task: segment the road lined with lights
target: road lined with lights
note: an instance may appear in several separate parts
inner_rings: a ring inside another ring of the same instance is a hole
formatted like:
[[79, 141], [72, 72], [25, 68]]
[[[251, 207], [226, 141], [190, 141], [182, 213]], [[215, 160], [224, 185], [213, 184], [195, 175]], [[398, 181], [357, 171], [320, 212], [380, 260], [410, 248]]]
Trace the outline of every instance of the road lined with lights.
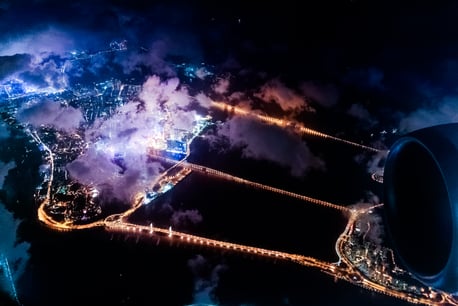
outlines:
[[298, 122], [288, 120], [280, 119], [273, 117], [265, 115], [255, 113], [252, 111], [248, 111], [236, 106], [229, 105], [225, 103], [221, 102], [212, 101], [210, 105], [221, 110], [241, 116], [248, 116], [269, 124], [275, 125], [282, 128], [289, 128], [300, 134], [304, 134], [323, 138], [329, 140], [335, 141], [363, 149], [369, 151], [377, 153], [382, 150], [360, 144], [320, 132], [306, 127], [302, 124]]
[[[306, 196], [270, 186], [248, 180], [214, 169], [197, 164], [191, 163], [184, 161], [180, 161], [181, 166], [202, 174], [222, 179], [249, 186], [254, 188], [268, 191], [287, 196], [311, 203], [346, 212], [350, 212], [350, 209], [344, 206], [321, 200]], [[169, 163], [176, 163], [176, 161], [174, 160], [159, 156], [153, 156], [157, 159]]]
[[259, 183], [251, 181], [238, 177], [231, 175], [221, 171], [191, 163], [186, 162], [182, 164], [184, 167], [188, 167], [193, 170], [207, 175], [215, 177], [220, 178], [242, 184], [259, 189], [268, 191], [287, 196], [311, 203], [342, 211], [349, 211], [349, 209], [343, 205], [339, 205], [321, 200], [309, 197], [288, 191]]
[[255, 256], [287, 261], [299, 264], [303, 266], [313, 267], [338, 279], [344, 280], [368, 290], [383, 294], [416, 304], [433, 305], [433, 306], [444, 305], [458, 305], [458, 302], [449, 294], [431, 289], [434, 298], [427, 296], [418, 295], [411, 292], [402, 292], [385, 286], [371, 280], [354, 266], [350, 260], [344, 254], [343, 249], [343, 245], [351, 234], [358, 217], [381, 204], [369, 208], [358, 210], [353, 210], [346, 227], [344, 231], [339, 237], [336, 243], [336, 251], [340, 260], [336, 263], [325, 262], [312, 257], [256, 247], [229, 242], [193, 235], [181, 232], [175, 231], [170, 226], [168, 229], [164, 228], [136, 224], [123, 221], [123, 217], [120, 215], [116, 218], [108, 218], [104, 221], [106, 230], [112, 232], [116, 232], [137, 237], [142, 237], [146, 239], [163, 239], [171, 243], [182, 244], [190, 244], [203, 247], [235, 252]]

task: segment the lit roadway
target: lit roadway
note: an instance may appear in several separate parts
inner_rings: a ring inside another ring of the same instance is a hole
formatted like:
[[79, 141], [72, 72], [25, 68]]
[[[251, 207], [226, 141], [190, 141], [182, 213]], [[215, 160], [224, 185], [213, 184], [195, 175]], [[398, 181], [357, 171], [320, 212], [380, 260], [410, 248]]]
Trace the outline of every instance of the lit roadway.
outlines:
[[402, 292], [385, 286], [369, 279], [356, 268], [352, 265], [351, 261], [346, 258], [342, 250], [344, 244], [351, 233], [355, 222], [361, 214], [365, 213], [371, 209], [381, 205], [381, 204], [369, 208], [360, 210], [352, 210], [347, 226], [336, 242], [336, 250], [339, 257], [339, 262], [335, 263], [330, 263], [311, 257], [272, 250], [217, 240], [175, 231], [170, 226], [168, 229], [155, 227], [151, 224], [149, 225], [140, 225], [122, 221], [124, 216], [120, 215], [113, 217], [109, 217], [104, 221], [106, 230], [113, 232], [118, 232], [138, 237], [150, 238], [156, 240], [161, 238], [172, 244], [190, 244], [197, 245], [208, 248], [213, 248], [280, 260], [290, 261], [305, 266], [314, 267], [336, 278], [344, 280], [367, 289], [416, 304], [435, 305], [458, 305], [451, 295], [438, 291], [434, 291], [435, 297], [433, 298], [415, 294], [411, 292]]
[[339, 142], [377, 153], [381, 151], [375, 148], [363, 145], [343, 139], [333, 136], [305, 127], [300, 123], [298, 122], [280, 119], [272, 117], [265, 115], [253, 113], [253, 111], [248, 111], [236, 106], [232, 106], [222, 102], [211, 101], [211, 106], [227, 112], [236, 114], [240, 116], [248, 116], [256, 119], [266, 123], [278, 126], [282, 128], [291, 128], [298, 133], [305, 134]]
[[[302, 195], [281, 189], [262, 184], [231, 175], [227, 173], [207, 167], [200, 165], [182, 161], [180, 161], [181, 166], [203, 174], [211, 176], [241, 184], [247, 185], [255, 188], [264, 190], [295, 198], [301, 200], [311, 203], [339, 210], [341, 211], [350, 212], [350, 209], [342, 205], [336, 205], [336, 204], [313, 198]], [[155, 158], [171, 163], [176, 163], [176, 161], [158, 156], [154, 156]]]
[[[382, 204], [363, 209], [351, 209], [330, 203], [314, 199], [232, 176], [222, 172], [182, 161], [171, 168], [180, 165], [207, 174], [228, 179], [236, 182], [294, 197], [324, 206], [349, 212], [349, 219], [344, 231], [337, 240], [335, 248], [340, 261], [336, 263], [330, 263], [311, 257], [255, 247], [217, 240], [175, 231], [170, 226], [168, 229], [155, 227], [151, 224], [147, 225], [134, 224], [127, 221], [128, 217], [143, 204], [144, 194], [139, 193], [134, 198], [132, 207], [123, 213], [109, 216], [103, 220], [99, 220], [92, 223], [79, 225], [68, 222], [58, 222], [46, 213], [45, 206], [51, 204], [54, 165], [53, 154], [49, 147], [44, 144], [35, 132], [30, 133], [36, 142], [46, 150], [51, 172], [47, 186], [46, 197], [38, 208], [38, 219], [51, 228], [62, 231], [85, 229], [103, 226], [108, 232], [118, 232], [139, 237], [151, 237], [155, 239], [166, 238], [172, 243], [179, 243], [199, 245], [205, 247], [231, 251], [293, 262], [304, 266], [313, 267], [337, 279], [341, 279], [370, 290], [413, 303], [437, 306], [454, 305], [458, 306], [458, 302], [450, 294], [432, 289], [430, 291], [434, 295], [428, 296], [395, 290], [375, 282], [359, 271], [345, 255], [342, 249], [348, 238], [352, 234], [355, 223], [359, 216]], [[169, 171], [165, 172], [155, 180], [152, 186], [161, 180]]]

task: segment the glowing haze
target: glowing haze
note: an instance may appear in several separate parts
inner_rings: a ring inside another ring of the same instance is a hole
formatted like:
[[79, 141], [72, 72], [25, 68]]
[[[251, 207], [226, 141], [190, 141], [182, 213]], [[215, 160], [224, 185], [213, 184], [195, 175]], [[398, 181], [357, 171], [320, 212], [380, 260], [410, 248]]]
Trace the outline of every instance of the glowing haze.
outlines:
[[[84, 184], [94, 185], [106, 191], [106, 195], [122, 200], [131, 200], [132, 196], [139, 192], [144, 192], [151, 184], [156, 176], [163, 170], [160, 164], [151, 160], [147, 154], [149, 149], [154, 147], [154, 136], [161, 133], [161, 121], [167, 118], [171, 125], [168, 129], [174, 128], [179, 129], [192, 130], [196, 114], [194, 110], [188, 109], [192, 99], [185, 87], [181, 86], [178, 79], [174, 78], [162, 82], [158, 76], [150, 76], [143, 85], [139, 96], [139, 100], [131, 101], [119, 107], [114, 115], [107, 119], [97, 119], [94, 124], [85, 131], [85, 137], [88, 144], [88, 149], [74, 161], [67, 165], [71, 177]], [[116, 155], [122, 158], [122, 164], [113, 162]]]

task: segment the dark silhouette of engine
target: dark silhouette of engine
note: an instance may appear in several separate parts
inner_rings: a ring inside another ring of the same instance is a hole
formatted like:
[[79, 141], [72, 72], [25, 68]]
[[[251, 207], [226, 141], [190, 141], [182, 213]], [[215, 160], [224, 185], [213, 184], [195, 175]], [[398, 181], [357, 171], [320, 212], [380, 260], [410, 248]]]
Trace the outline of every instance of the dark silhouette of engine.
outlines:
[[386, 161], [384, 173], [384, 190], [385, 224], [388, 236], [397, 255], [404, 267], [426, 285], [451, 293], [458, 292], [458, 130], [458, 124], [445, 124], [422, 129], [407, 134], [394, 143], [390, 150]]

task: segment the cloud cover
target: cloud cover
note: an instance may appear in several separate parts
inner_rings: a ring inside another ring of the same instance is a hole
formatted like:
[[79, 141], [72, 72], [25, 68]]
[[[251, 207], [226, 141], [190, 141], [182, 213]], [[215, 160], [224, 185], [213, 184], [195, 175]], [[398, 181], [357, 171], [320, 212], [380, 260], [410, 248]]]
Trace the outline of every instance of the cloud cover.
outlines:
[[[276, 126], [265, 125], [250, 118], [235, 116], [220, 126], [216, 133], [217, 137], [221, 137], [228, 144], [230, 149], [241, 149], [243, 157], [248, 158], [270, 160], [289, 168], [293, 176], [301, 176], [311, 169], [325, 170], [325, 162], [313, 153], [306, 144], [300, 137]], [[215, 146], [221, 143], [221, 139], [213, 138], [213, 141], [216, 141]]]
[[[14, 281], [16, 283], [23, 273], [29, 256], [28, 251], [30, 244], [26, 242], [18, 242], [17, 231], [21, 221], [15, 218], [12, 212], [8, 211], [4, 205], [0, 201], [0, 253], [7, 257]], [[10, 170], [15, 168], [16, 166], [15, 162], [13, 161], [6, 163], [0, 161], [0, 189], [2, 189], [5, 180]], [[9, 288], [0, 288], [3, 289], [9, 290]]]
[[218, 285], [219, 284], [220, 276], [228, 267], [223, 264], [219, 264], [213, 265], [211, 262], [201, 255], [196, 255], [196, 256], [188, 260], [188, 266], [191, 270], [194, 277], [194, 283], [193, 304], [202, 305], [218, 305], [219, 302], [214, 292]]
[[440, 124], [453, 123], [458, 123], [458, 96], [450, 96], [443, 98], [432, 105], [419, 108], [405, 115], [400, 119], [399, 126], [400, 131], [404, 133], [410, 132], [419, 129]]
[[[154, 180], [163, 170], [162, 164], [152, 161], [148, 156], [148, 151], [153, 145], [152, 140], [156, 134], [162, 137], [162, 133], [172, 133], [174, 129], [192, 130], [197, 112], [188, 107], [194, 101], [185, 87], [180, 85], [180, 81], [176, 78], [162, 80], [157, 76], [150, 76], [143, 85], [138, 100], [131, 101], [119, 107], [113, 116], [107, 119], [97, 119], [92, 126], [88, 127], [85, 132], [85, 139], [89, 146], [87, 150], [75, 160], [67, 165], [67, 169], [71, 177], [84, 184], [94, 185], [105, 191], [113, 197], [123, 201], [129, 201], [137, 193], [152, 187]], [[185, 215], [177, 215], [174, 220], [178, 222], [184, 220]], [[199, 217], [191, 214], [189, 218], [194, 219]], [[163, 123], [167, 119], [168, 125]]]
[[18, 110], [17, 117], [21, 122], [30, 124], [36, 128], [42, 126], [52, 126], [59, 130], [62, 130], [67, 132], [71, 132], [78, 128], [84, 120], [81, 110], [70, 106], [62, 106], [60, 103], [49, 100], [45, 98], [34, 102], [33, 103], [24, 105]]

